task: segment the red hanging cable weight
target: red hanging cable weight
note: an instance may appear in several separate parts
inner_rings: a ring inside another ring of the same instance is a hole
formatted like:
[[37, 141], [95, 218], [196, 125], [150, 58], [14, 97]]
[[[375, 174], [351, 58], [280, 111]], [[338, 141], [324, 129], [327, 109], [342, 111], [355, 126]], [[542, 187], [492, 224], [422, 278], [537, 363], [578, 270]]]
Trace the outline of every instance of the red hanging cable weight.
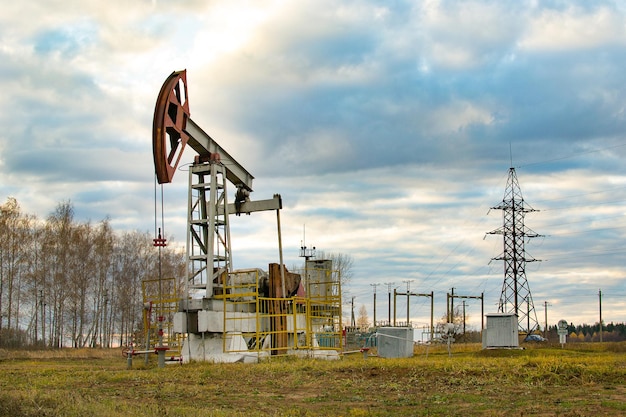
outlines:
[[163, 247], [167, 246], [166, 241], [168, 240], [164, 238], [162, 238], [161, 234], [161, 230], [159, 227], [159, 232], [157, 238], [153, 239], [153, 246], [156, 247]]

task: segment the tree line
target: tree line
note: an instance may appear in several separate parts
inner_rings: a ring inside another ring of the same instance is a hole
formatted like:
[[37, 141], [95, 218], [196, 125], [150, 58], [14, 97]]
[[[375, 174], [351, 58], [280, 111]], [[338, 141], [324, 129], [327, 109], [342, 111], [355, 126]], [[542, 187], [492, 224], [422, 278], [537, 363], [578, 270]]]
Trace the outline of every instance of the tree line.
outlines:
[[[600, 341], [600, 324], [596, 323], [591, 325], [587, 324], [577, 325], [570, 323], [567, 328], [568, 332], [568, 340], [574, 342], [574, 341], [583, 342], [595, 342]], [[617, 323], [611, 322], [602, 326], [602, 341], [610, 342], [621, 341], [626, 341], [626, 323]], [[556, 334], [557, 330], [556, 326], [549, 326], [548, 329]]]
[[0, 347], [16, 347], [33, 346], [57, 348], [69, 346], [76, 347], [107, 347], [126, 344], [134, 332], [141, 329], [143, 309], [142, 281], [162, 277], [185, 277], [185, 255], [183, 250], [166, 247], [158, 249], [153, 246], [153, 238], [148, 232], [128, 231], [117, 233], [111, 228], [110, 219], [106, 218], [95, 224], [75, 220], [72, 202], [60, 202], [45, 220], [23, 212], [16, 199], [10, 197], [0, 207]]

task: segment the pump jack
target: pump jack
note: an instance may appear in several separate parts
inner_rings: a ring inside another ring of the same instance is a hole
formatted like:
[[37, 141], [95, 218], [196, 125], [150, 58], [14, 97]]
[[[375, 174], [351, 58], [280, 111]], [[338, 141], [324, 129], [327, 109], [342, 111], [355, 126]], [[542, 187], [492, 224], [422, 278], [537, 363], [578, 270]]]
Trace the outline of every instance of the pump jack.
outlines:
[[[181, 300], [178, 313], [174, 315], [174, 332], [188, 334], [187, 347], [183, 346], [183, 359], [207, 359], [212, 361], [231, 360], [223, 357], [227, 350], [226, 343], [251, 346], [264, 343], [259, 334], [259, 310], [287, 311], [285, 301], [268, 301], [266, 306], [259, 306], [260, 270], [246, 270], [234, 285], [232, 262], [229, 216], [233, 214], [248, 214], [259, 211], [275, 210], [277, 215], [278, 240], [280, 263], [270, 265], [269, 281], [264, 282], [268, 289], [265, 297], [286, 298], [297, 293], [302, 286], [300, 275], [288, 273], [283, 265], [280, 223], [281, 195], [275, 194], [272, 199], [251, 201], [253, 176], [190, 118], [186, 71], [174, 71], [164, 82], [157, 99], [153, 122], [153, 152], [156, 177], [159, 184], [171, 182], [187, 144], [197, 153], [189, 169], [187, 236], [187, 249], [188, 275], [184, 283], [185, 298]], [[334, 284], [312, 280], [318, 289], [321, 283], [332, 292], [332, 308], [323, 309], [330, 318], [324, 317], [324, 321], [334, 324], [335, 316], [341, 317], [340, 288]], [[273, 348], [287, 349], [287, 338], [277, 333], [287, 328], [285, 317], [280, 324], [272, 313], [270, 335]], [[228, 203], [227, 186], [229, 182], [236, 187], [234, 203]], [[246, 339], [241, 336], [246, 332], [256, 331], [256, 336]], [[308, 315], [306, 328], [310, 334], [311, 324]], [[296, 313], [296, 302], [291, 302], [291, 309]], [[292, 346], [297, 345], [296, 336], [292, 336]], [[328, 302], [327, 296], [315, 306]], [[236, 328], [232, 334], [226, 335], [232, 328]], [[338, 308], [335, 297], [338, 293]]]
[[[229, 215], [268, 210], [282, 210], [282, 199], [277, 193], [272, 199], [253, 202], [249, 198], [252, 188], [253, 176], [190, 118], [186, 74], [186, 70], [171, 73], [163, 85], [157, 100], [153, 123], [153, 151], [156, 174], [159, 184], [171, 182], [186, 145], [189, 144], [197, 153], [189, 172], [188, 242], [191, 246], [188, 251], [188, 259], [192, 267], [191, 275], [186, 282], [187, 290], [204, 290], [207, 300], [213, 297], [213, 284], [221, 276], [231, 270], [232, 261], [229, 220]], [[227, 180], [237, 187], [233, 205], [227, 202]]]

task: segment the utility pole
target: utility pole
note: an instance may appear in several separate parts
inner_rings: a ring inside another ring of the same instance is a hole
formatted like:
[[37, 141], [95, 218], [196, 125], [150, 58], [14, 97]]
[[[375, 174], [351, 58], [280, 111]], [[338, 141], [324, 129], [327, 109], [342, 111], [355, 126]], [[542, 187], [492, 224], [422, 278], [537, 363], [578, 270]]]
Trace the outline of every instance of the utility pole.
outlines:
[[356, 327], [354, 309], [354, 301], [355, 297], [353, 296], [351, 300], [351, 327]]
[[394, 299], [393, 305], [394, 303], [393, 314], [393, 327], [397, 326], [396, 325], [396, 298], [397, 292], [395, 287], [394, 290], [394, 294], [393, 301]]
[[454, 287], [451, 288], [450, 308], [449, 318], [448, 322], [451, 323], [455, 322], [454, 321]]
[[[394, 318], [393, 325], [396, 326], [396, 299], [398, 295], [407, 295], [407, 305], [409, 305], [410, 296], [421, 297], [430, 297], [431, 301], [430, 306], [430, 328], [431, 340], [434, 333], [434, 292], [432, 291], [427, 294], [417, 293], [413, 293], [408, 291], [409, 287], [407, 287], [407, 293], [398, 293], [394, 288]], [[409, 312], [407, 306], [407, 327], [410, 327], [410, 321]]]
[[[42, 324], [41, 322], [42, 330], [42, 340], [45, 339], [45, 334], [44, 313], [44, 309], [43, 294], [43, 290], [39, 290], [39, 307], [41, 310], [41, 318]], [[36, 338], [35, 342], [37, 342], [37, 337], [38, 329], [36, 329]], [[42, 342], [44, 347], [45, 345], [46, 344]]]
[[376, 322], [376, 287], [381, 284], [376, 283], [374, 284], [370, 284], [373, 288], [373, 327], [377, 327]]
[[[454, 288], [451, 288], [452, 293], [447, 293], [447, 304], [448, 308], [451, 308], [447, 311], [448, 319], [448, 323], [454, 323], [454, 313], [452, 309], [454, 304], [454, 298], [467, 299], [481, 299], [481, 337], [484, 326], [484, 292], [479, 296], [472, 296], [454, 295]], [[463, 332], [465, 335], [465, 320], [466, 322], [465, 311], [466, 303], [463, 300]]]
[[46, 304], [44, 301], [43, 291], [42, 289], [40, 293], [42, 308], [42, 313], [41, 311], [42, 317], [42, 344], [45, 348], [46, 344], [46, 333], [45, 335], [46, 329], [46, 317], [45, 312]]
[[[526, 296], [527, 314], [527, 324], [528, 334], [530, 334], [530, 307], [531, 303], [529, 303], [529, 298], [527, 297]], [[538, 325], [538, 320], [537, 323]]]
[[466, 305], [466, 301], [464, 300], [462, 301], [463, 315], [463, 332], [464, 338], [465, 340], [466, 328], [466, 311], [465, 309]]
[[431, 305], [430, 324], [430, 341], [432, 341], [434, 337], [434, 291], [431, 291], [430, 295]]
[[600, 342], [603, 342], [603, 328], [602, 309], [602, 292], [600, 288], [598, 295], [599, 295], [599, 318], [600, 322], [599, 325], [600, 331], [599, 329]]
[[388, 289], [388, 325], [391, 325], [391, 289], [394, 284], [393, 282], [389, 283], [385, 283], [384, 285], [387, 285]]
[[484, 292], [482, 292], [480, 297], [481, 301], [481, 340], [482, 338], [483, 331], [485, 327], [484, 326]]
[[548, 303], [549, 302], [545, 301], [543, 303], [543, 309], [545, 314], [544, 323], [545, 325], [543, 331], [543, 337], [547, 339], [548, 337]]
[[410, 285], [413, 280], [403, 280], [407, 285], [407, 294], [406, 292], [407, 300], [407, 319], [406, 326], [409, 327], [410, 317]]
[[[33, 315], [34, 323], [33, 341], [36, 346], [39, 337], [39, 333], [38, 335], [39, 329], [38, 324], [39, 312], [40, 304], [38, 296], [36, 295], [35, 298], [35, 310]], [[35, 289], [35, 294], [38, 294], [37, 293], [37, 289]]]

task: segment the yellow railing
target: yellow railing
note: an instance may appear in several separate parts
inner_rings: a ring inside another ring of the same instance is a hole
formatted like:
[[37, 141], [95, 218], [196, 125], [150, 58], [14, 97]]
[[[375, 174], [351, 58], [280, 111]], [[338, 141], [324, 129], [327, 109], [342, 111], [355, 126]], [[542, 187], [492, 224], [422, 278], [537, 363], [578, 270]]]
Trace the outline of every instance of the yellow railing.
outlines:
[[306, 291], [313, 297], [270, 298], [259, 295], [259, 277], [256, 269], [229, 274], [228, 282], [224, 284], [224, 290], [220, 298], [224, 299], [224, 352], [264, 351], [273, 356], [316, 350], [342, 350], [341, 323], [341, 294], [339, 281], [331, 274], [326, 274], [328, 281], [316, 281], [314, 292]]

